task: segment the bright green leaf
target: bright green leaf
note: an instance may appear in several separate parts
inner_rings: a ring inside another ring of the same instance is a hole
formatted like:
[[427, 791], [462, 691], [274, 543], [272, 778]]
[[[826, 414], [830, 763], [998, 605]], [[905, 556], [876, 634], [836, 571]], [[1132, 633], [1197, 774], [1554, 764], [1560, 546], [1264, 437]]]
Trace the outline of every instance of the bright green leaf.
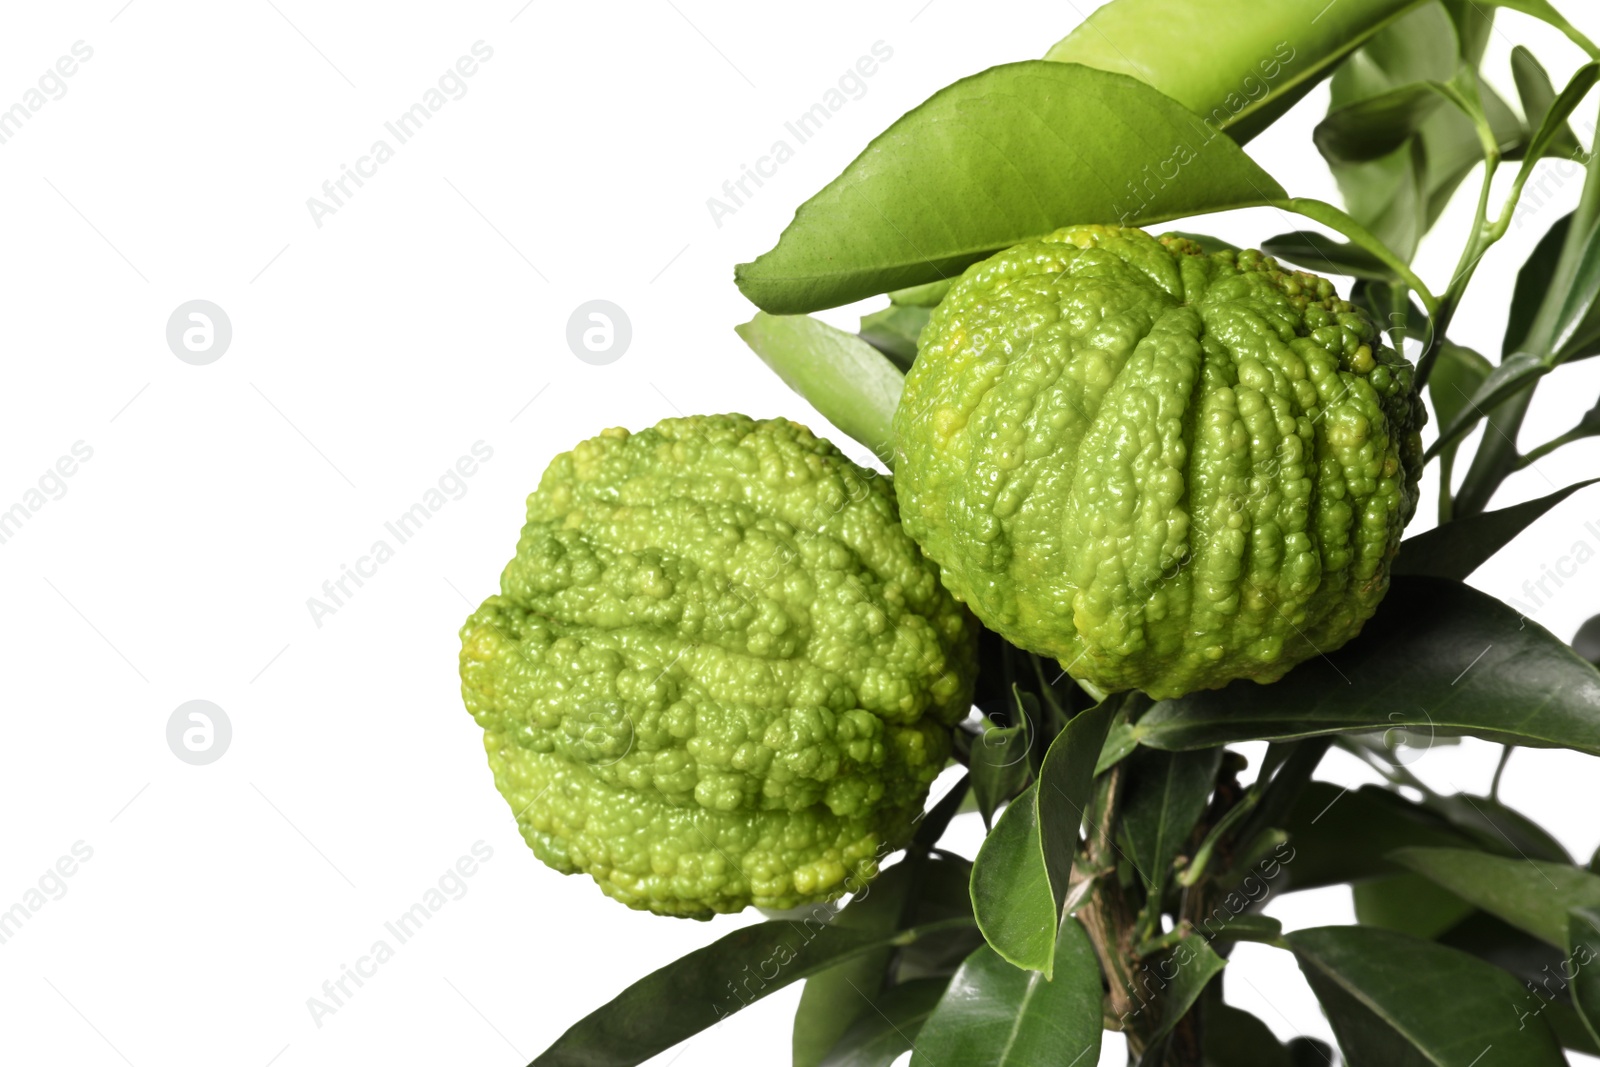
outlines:
[[1397, 851], [1391, 858], [1465, 900], [1556, 948], [1567, 948], [1568, 913], [1572, 908], [1600, 905], [1600, 876], [1570, 865], [1496, 856], [1468, 849], [1412, 848]]
[[964, 963], [918, 1036], [913, 1065], [983, 1064], [987, 1067], [1059, 1067], [1071, 1063], [1096, 1064], [1102, 1035], [1100, 967], [1088, 937], [1076, 919], [1064, 920], [1056, 953], [1057, 973], [1051, 981], [1035, 970], [1017, 969], [987, 946], [979, 948]]
[[1281, 740], [1342, 732], [1404, 729], [1410, 737], [1426, 739], [1434, 730], [1535, 747], [1566, 747], [1600, 756], [1600, 672], [1541, 627], [1495, 599], [1462, 584], [1442, 579], [1401, 576], [1359, 636], [1331, 654], [1306, 661], [1270, 687], [1243, 680], [1222, 688], [1157, 703], [1136, 726], [1142, 744], [1171, 749], [1197, 748], [1256, 739]]
[[1392, 571], [1394, 575], [1426, 576], [1463, 580], [1545, 514], [1575, 492], [1594, 484], [1599, 478], [1573, 484], [1546, 496], [1491, 512], [1484, 512], [1453, 521], [1404, 541]]
[[1046, 54], [1048, 60], [1079, 63], [1140, 78], [1204, 117], [1209, 126], [1226, 130], [1241, 143], [1247, 142], [1332, 71], [1342, 58], [1400, 13], [1415, 5], [1417, 0], [1342, 0], [1319, 14], [1291, 5], [1264, 5], [1246, 0], [1217, 0], [1204, 4], [1175, 4], [1167, 0], [1115, 0], [1100, 7]]
[[1287, 935], [1288, 941], [1330, 1020], [1350, 1067], [1562, 1067], [1566, 1063], [1549, 1028], [1535, 1024], [1522, 1029], [1509, 1007], [1523, 997], [1523, 990], [1512, 976], [1456, 950], [1390, 931], [1361, 927], [1320, 927]]
[[1031, 61], [998, 66], [950, 85], [895, 122], [822, 191], [801, 206], [775, 248], [736, 270], [736, 280], [748, 299], [772, 313], [811, 312], [887, 291], [947, 278], [993, 252], [1066, 225], [1086, 222], [1144, 224], [1286, 198], [1281, 187], [1229, 140], [1171, 99], [1132, 78], [1069, 63]]
[[893, 455], [892, 417], [904, 386], [904, 375], [884, 355], [858, 337], [806, 316], [773, 316], [760, 311], [751, 321], [736, 328], [739, 335], [778, 376], [833, 424], [889, 465]]
[[[1528, 123], [1536, 129], [1542, 125], [1557, 97], [1557, 93], [1545, 69], [1525, 46], [1517, 45], [1512, 49], [1511, 64], [1514, 82]], [[1569, 126], [1564, 121], [1546, 144], [1547, 154], [1571, 157], [1581, 151], [1581, 146]]]

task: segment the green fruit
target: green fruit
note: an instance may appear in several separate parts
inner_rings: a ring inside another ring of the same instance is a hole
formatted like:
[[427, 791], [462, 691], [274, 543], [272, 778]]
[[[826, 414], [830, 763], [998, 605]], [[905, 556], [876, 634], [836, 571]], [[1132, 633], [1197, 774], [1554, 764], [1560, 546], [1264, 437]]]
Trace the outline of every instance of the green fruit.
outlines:
[[536, 856], [560, 872], [588, 872], [609, 896], [660, 914], [702, 917], [754, 905], [782, 909], [860, 889], [884, 856], [908, 842], [930, 784], [949, 758], [951, 726], [969, 711], [975, 672], [975, 625], [938, 582], [936, 570], [901, 529], [890, 485], [799, 425], [729, 415], [667, 420], [639, 434], [611, 429], [553, 460], [527, 504], [527, 521], [500, 587], [461, 628], [463, 701], [483, 731], [494, 779]]
[[1416, 503], [1424, 409], [1412, 390], [1412, 368], [1324, 278], [1284, 270], [1258, 251], [1204, 255], [1194, 243], [1128, 228], [1079, 226], [1013, 247], [966, 270], [926, 326], [895, 417], [896, 487], [905, 527], [942, 569], [943, 582], [988, 626], [1019, 646], [1056, 657], [1073, 676], [1108, 690], [1138, 689], [1165, 698], [1245, 677], [1268, 683], [1311, 655], [1332, 651], [1355, 635], [1386, 593], [1390, 563]]

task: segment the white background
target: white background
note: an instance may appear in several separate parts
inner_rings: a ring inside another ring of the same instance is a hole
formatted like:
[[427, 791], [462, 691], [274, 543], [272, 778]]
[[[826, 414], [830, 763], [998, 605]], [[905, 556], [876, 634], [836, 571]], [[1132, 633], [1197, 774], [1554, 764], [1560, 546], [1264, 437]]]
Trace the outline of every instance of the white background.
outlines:
[[[0, 510], [17, 502], [80, 440], [94, 453], [0, 550], [7, 709], [0, 758], [0, 910], [20, 901], [78, 841], [93, 854], [0, 950], [0, 1059], [97, 1065], [521, 1064], [631, 980], [757, 915], [699, 924], [633, 913], [533, 860], [490, 781], [478, 732], [458, 700], [456, 629], [512, 553], [526, 496], [551, 456], [606, 426], [642, 427], [680, 411], [789, 415], [828, 431], [733, 335], [752, 310], [731, 284], [732, 265], [769, 247], [792, 212], [892, 120], [949, 81], [997, 63], [1039, 56], [1089, 5], [945, 0], [764, 5], [657, 0], [601, 5], [505, 2], [314, 5], [301, 0], [100, 0], [12, 8], [0, 44], [0, 109], [17, 101], [79, 40], [94, 54], [0, 151], [4, 219]], [[1504, 796], [1555, 829], [1581, 859], [1599, 842], [1592, 761], [1569, 753], [1520, 752], [1510, 764]], [[718, 227], [705, 205], [881, 40], [894, 54], [827, 126]], [[465, 87], [319, 228], [306, 202], [356, 160], [478, 40], [494, 50]], [[353, 563], [477, 441], [494, 450], [464, 489], [318, 627], [306, 601]], [[307, 1005], [479, 841], [494, 852], [429, 924], [319, 1026]], [[1496, 355], [1514, 271], [1541, 232], [1577, 198], [1571, 179], [1489, 255], [1452, 335]], [[1600, 547], [1600, 496], [1574, 497], [1473, 578], [1480, 587], [1509, 598], [1581, 540]], [[1236, 955], [1228, 993], [1283, 1035], [1329, 1031], [1288, 957], [1249, 947]], [[658, 1059], [684, 1066], [785, 1062], [793, 988]], [[1294, 194], [1336, 198], [1309, 138], [1323, 90], [1250, 150]], [[208, 367], [179, 362], [164, 340], [168, 315], [196, 297], [217, 302], [232, 319], [232, 347]], [[179, 762], [164, 739], [169, 715], [189, 699], [216, 701], [232, 720], [231, 748], [208, 767]], [[632, 346], [607, 367], [580, 362], [564, 341], [569, 313], [597, 297], [627, 310]], [[1535, 401], [1525, 446], [1567, 429], [1600, 392], [1600, 360], [1569, 369]], [[1518, 15], [1501, 14], [1488, 70], [1510, 97], [1510, 42], [1530, 42], [1561, 82], [1580, 60], [1575, 48]], [[1570, 447], [1507, 483], [1498, 504], [1529, 498], [1595, 471], [1600, 443]], [[1416, 769], [1439, 786], [1486, 790], [1496, 749], [1471, 743], [1429, 754]], [[1600, 606], [1600, 565], [1569, 579], [1535, 618], [1564, 638]], [[1299, 225], [1264, 209], [1189, 223], [1247, 245]], [[1349, 920], [1347, 892], [1281, 898], [1272, 909], [1294, 927]], [[1421, 253], [1425, 277], [1448, 278], [1469, 213], [1463, 195]], [[979, 838], [969, 815], [948, 839], [969, 852]], [[1353, 762], [1329, 759], [1324, 776], [1359, 781]], [[1594, 37], [1600, 16], [1567, 4]], [[1416, 528], [1432, 523], [1430, 485]], [[824, 316], [849, 325], [860, 308]]]

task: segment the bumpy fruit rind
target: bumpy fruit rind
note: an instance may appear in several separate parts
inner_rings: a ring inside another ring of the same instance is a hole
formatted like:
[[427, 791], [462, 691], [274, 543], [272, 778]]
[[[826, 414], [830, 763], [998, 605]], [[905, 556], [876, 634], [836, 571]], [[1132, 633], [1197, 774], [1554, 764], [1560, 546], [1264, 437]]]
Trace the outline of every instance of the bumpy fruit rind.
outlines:
[[936, 570], [900, 528], [891, 486], [799, 425], [729, 415], [667, 420], [640, 434], [610, 429], [553, 460], [528, 502], [526, 524], [500, 587], [461, 628], [463, 701], [483, 730], [493, 776], [536, 856], [559, 871], [589, 873], [607, 894], [639, 910], [698, 917], [755, 905], [782, 910], [859, 888], [888, 852], [907, 843], [931, 782], [948, 759], [951, 726], [968, 712], [975, 672], [975, 624], [939, 583]]
[[1416, 503], [1424, 414], [1407, 361], [1385, 345], [1370, 320], [1319, 277], [1286, 270], [1259, 252], [1205, 254], [1192, 242], [1118, 227], [1078, 226], [1018, 245], [969, 268], [935, 311], [923, 333], [896, 417], [896, 487], [906, 528], [940, 566], [946, 586], [988, 626], [1019, 646], [1056, 657], [1071, 674], [1109, 691], [1133, 689], [1166, 698], [1244, 678], [1269, 683], [1309, 656], [1331, 651], [1355, 635], [1387, 591], [1389, 567]]

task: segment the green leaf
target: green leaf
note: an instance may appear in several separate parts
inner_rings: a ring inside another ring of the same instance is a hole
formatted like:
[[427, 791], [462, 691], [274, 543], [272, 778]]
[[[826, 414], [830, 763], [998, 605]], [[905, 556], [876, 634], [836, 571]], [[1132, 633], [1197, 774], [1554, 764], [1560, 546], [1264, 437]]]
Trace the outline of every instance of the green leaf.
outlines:
[[1076, 716], [1056, 737], [1044, 759], [1038, 779], [1004, 810], [980, 848], [973, 870], [971, 888], [974, 913], [986, 939], [1003, 958], [1021, 968], [1040, 971], [1051, 977], [1058, 921], [1066, 898], [1079, 831], [1089, 799], [1095, 765], [1122, 697], [1113, 697]]
[[1289, 889], [1300, 890], [1399, 874], [1405, 870], [1389, 858], [1397, 850], [1412, 846], [1470, 847], [1473, 840], [1435, 814], [1383, 787], [1369, 784], [1354, 790], [1324, 782], [1311, 782], [1284, 824], [1293, 851], [1283, 865]]
[[1126, 851], [1148, 894], [1158, 896], [1166, 886], [1173, 865], [1206, 808], [1217, 778], [1223, 749], [1214, 748], [1188, 752], [1166, 752], [1143, 748], [1127, 763], [1127, 781], [1124, 787], [1121, 827], [1126, 839]]
[[1080, 924], [1070, 916], [1061, 925], [1056, 977], [1049, 981], [1040, 972], [1015, 968], [986, 945], [975, 951], [952, 979], [949, 988], [921, 1030], [912, 1063], [934, 1065], [983, 1064], [987, 1067], [1058, 1067], [1076, 1062], [1097, 1063], [1102, 1034], [1100, 969], [1090, 941]]
[[1057, 908], [1040, 845], [1035, 782], [1007, 806], [981, 845], [973, 867], [971, 889], [974, 914], [985, 939], [1008, 961], [1022, 968], [1044, 971], [1051, 970]]
[[1389, 280], [1395, 273], [1372, 253], [1354, 244], [1339, 241], [1317, 232], [1300, 230], [1282, 234], [1262, 242], [1261, 250], [1279, 259], [1313, 271], [1345, 275], [1374, 280]]
[[1600, 1043], [1600, 969], [1596, 965], [1600, 960], [1600, 907], [1585, 906], [1572, 909], [1569, 913], [1568, 943], [1571, 953], [1567, 968], [1561, 972], [1563, 977], [1570, 975], [1572, 999], [1582, 1021], [1588, 1030], [1591, 1037]]
[[[1596, 615], [1585, 621], [1576, 632], [1571, 644], [1577, 654], [1591, 663], [1600, 663], [1600, 615]], [[1592, 866], [1600, 870], [1600, 850], [1597, 850]]]
[[1059, 914], [1067, 895], [1081, 829], [1090, 802], [1095, 769], [1112, 721], [1125, 698], [1121, 695], [1114, 695], [1074, 717], [1052, 742], [1041, 767], [1036, 800], [1043, 858]]
[[944, 299], [953, 283], [954, 279], [941, 279], [941, 280], [907, 288], [892, 291], [888, 293], [892, 304], [907, 307], [934, 308]]
[[1439, 943], [1465, 952], [1510, 973], [1524, 984], [1538, 981], [1559, 966], [1564, 956], [1563, 952], [1538, 940], [1495, 916], [1481, 910], [1474, 910], [1470, 916], [1436, 939]]
[[[1556, 91], [1545, 69], [1525, 46], [1516, 45], [1511, 52], [1511, 67], [1518, 95], [1529, 124], [1537, 129], [1542, 125], [1557, 97]], [[1572, 157], [1581, 151], [1581, 146], [1569, 126], [1563, 121], [1547, 143], [1547, 154]]]
[[1180, 940], [1167, 954], [1147, 962], [1142, 976], [1135, 979], [1136, 983], [1143, 983], [1142, 988], [1134, 993], [1134, 1000], [1142, 1005], [1134, 1014], [1142, 1012], [1150, 1003], [1143, 998], [1149, 994], [1150, 984], [1155, 984], [1158, 991], [1155, 999], [1161, 1009], [1161, 1018], [1151, 1037], [1153, 1043], [1169, 1033], [1197, 1002], [1211, 981], [1224, 969], [1226, 962], [1211, 947], [1204, 937], [1193, 935]]
[[911, 1047], [923, 1025], [949, 984], [949, 978], [916, 979], [891, 988], [870, 1004], [872, 1009], [860, 1014], [821, 1063], [820, 1067], [889, 1067], [902, 1054]]
[[1453, 422], [1441, 429], [1439, 436], [1425, 453], [1425, 459], [1430, 459], [1457, 443], [1482, 419], [1488, 416], [1493, 408], [1515, 395], [1528, 389], [1552, 369], [1552, 365], [1534, 353], [1518, 352], [1505, 358], [1489, 375], [1465, 404]]
[[[651, 973], [568, 1029], [560, 1038], [536, 1058], [530, 1067], [634, 1067], [775, 990], [886, 945], [897, 947], [915, 943], [921, 937], [966, 928], [970, 920], [956, 919], [907, 929], [883, 936], [826, 924], [781, 920], [758, 923], [735, 931]], [[774, 978], [749, 986], [750, 974], [764, 966], [777, 970]], [[740, 997], [729, 992], [740, 988]]]
[[1547, 1026], [1519, 1028], [1517, 1017], [1507, 1007], [1521, 999], [1524, 992], [1512, 976], [1456, 950], [1394, 932], [1364, 927], [1321, 927], [1287, 935], [1287, 939], [1331, 1023], [1350, 1067], [1563, 1067], [1565, 1060]]
[[1493, 365], [1484, 356], [1472, 349], [1446, 341], [1440, 343], [1438, 357], [1428, 382], [1429, 395], [1433, 404], [1437, 425], [1446, 426], [1453, 422], [1470, 402], [1473, 395], [1493, 370]]
[[962, 777], [931, 809], [926, 810], [918, 822], [911, 849], [925, 852], [936, 846], [950, 822], [960, 809], [969, 791], [971, 779], [970, 774]]
[[[969, 765], [975, 798], [986, 828], [992, 828], [993, 814], [1002, 804], [1013, 797], [1026, 785], [1032, 769], [1027, 758], [1038, 718], [1036, 701], [1032, 715], [1022, 709], [1017, 726], [1000, 727], [985, 719], [985, 729], [973, 742], [969, 757]], [[1032, 694], [1017, 693], [1019, 710], [1024, 696], [1032, 698]]]
[[889, 464], [893, 454], [892, 417], [904, 386], [904, 375], [882, 354], [857, 337], [807, 316], [774, 316], [760, 312], [749, 322], [735, 328], [741, 338], [795, 391], [835, 426]]
[[1210, 235], [1186, 231], [1168, 231], [1161, 236], [1180, 238], [1190, 241], [1200, 246], [1203, 252], [1209, 255], [1221, 252], [1236, 252], [1241, 250], [1235, 245], [1222, 239]]
[[908, 371], [917, 354], [918, 339], [931, 314], [931, 308], [892, 303], [886, 308], [862, 317], [860, 323], [860, 337], [884, 354], [902, 371]]
[[1283, 199], [1283, 189], [1228, 138], [1209, 129], [1181, 105], [1133, 78], [1068, 63], [1032, 61], [998, 66], [950, 85], [895, 122], [822, 191], [803, 204], [773, 250], [736, 269], [736, 281], [749, 299], [771, 313], [796, 313], [834, 306], [886, 291], [944, 279], [998, 250], [1076, 222], [1144, 224]]
[[1430, 940], [1451, 929], [1475, 911], [1474, 906], [1428, 880], [1414, 874], [1402, 874], [1389, 877], [1358, 882], [1352, 888], [1356, 918], [1363, 925], [1387, 929]]
[[1331, 654], [1306, 661], [1270, 687], [1243, 680], [1222, 688], [1157, 703], [1135, 726], [1142, 744], [1169, 749], [1199, 748], [1256, 739], [1281, 740], [1342, 732], [1401, 729], [1425, 739], [1434, 730], [1535, 747], [1566, 747], [1600, 756], [1600, 672], [1541, 627], [1495, 599], [1462, 584], [1444, 579], [1401, 576], [1359, 636]]
[[1228, 1005], [1215, 995], [1207, 997], [1204, 1006], [1202, 1037], [1204, 1053], [1204, 1067], [1294, 1067], [1288, 1052], [1265, 1023], [1250, 1013]]
[[1600, 905], [1600, 876], [1570, 865], [1494, 856], [1468, 849], [1430, 848], [1399, 849], [1392, 859], [1491, 914], [1557, 948], [1567, 949], [1568, 914], [1573, 908]]
[[1450, 522], [1404, 541], [1392, 571], [1394, 575], [1425, 576], [1463, 580], [1550, 510], [1574, 493], [1593, 484], [1600, 479], [1592, 479], [1573, 484], [1546, 496], [1491, 512], [1483, 512]]
[[1138, 737], [1132, 724], [1128, 722], [1122, 722], [1113, 726], [1110, 730], [1094, 771], [1095, 776], [1099, 776], [1123, 760], [1138, 748]]
[[1329, 112], [1313, 131], [1313, 140], [1321, 154], [1332, 164], [1360, 163], [1378, 159], [1397, 150], [1419, 132], [1423, 124], [1445, 100], [1434, 83], [1414, 82], [1354, 102]]
[[1463, 793], [1424, 797], [1421, 806], [1444, 817], [1453, 826], [1474, 839], [1480, 848], [1496, 853], [1565, 864], [1572, 863], [1572, 856], [1552, 835], [1524, 815], [1494, 799]]
[[1544, 301], [1552, 292], [1559, 260], [1570, 229], [1572, 218], [1570, 213], [1556, 221], [1537, 243], [1519, 271], [1513, 290], [1508, 320], [1501, 355], [1503, 359], [1524, 348], [1533, 324]]
[[[871, 999], [878, 994], [894, 949], [888, 946], [862, 954], [807, 979], [795, 1015], [792, 1046], [794, 1067], [816, 1067], [849, 1026], [865, 1010], [870, 1011]], [[884, 872], [835, 917], [832, 925], [884, 937], [897, 930], [910, 888], [915, 862], [902, 862]]]
[[1579, 31], [1547, 0], [1494, 0], [1495, 5], [1524, 13], [1547, 23], [1562, 31], [1570, 40], [1592, 57], [1600, 53], [1595, 44]]
[[1264, 5], [1246, 0], [1214, 0], [1205, 4], [1175, 4], [1167, 0], [1116, 0], [1101, 6], [1045, 55], [1050, 60], [1084, 64], [1141, 78], [1202, 116], [1210, 127], [1227, 130], [1241, 144], [1251, 139], [1330, 73], [1342, 58], [1404, 10], [1415, 5], [1415, 0], [1342, 0], [1313, 18], [1291, 5]]

